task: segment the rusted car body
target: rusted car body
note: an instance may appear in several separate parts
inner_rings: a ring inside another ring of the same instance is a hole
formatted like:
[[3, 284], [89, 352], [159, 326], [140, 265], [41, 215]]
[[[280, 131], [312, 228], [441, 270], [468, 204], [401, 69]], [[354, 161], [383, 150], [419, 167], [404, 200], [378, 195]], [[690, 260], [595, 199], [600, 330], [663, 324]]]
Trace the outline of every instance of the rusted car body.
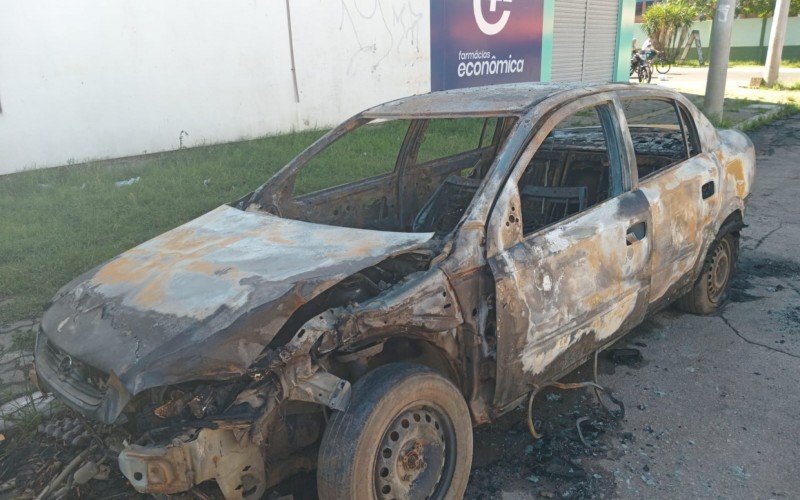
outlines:
[[[440, 92], [401, 99], [362, 112], [318, 140], [255, 192], [128, 251], [72, 281], [57, 294], [44, 317], [35, 353], [39, 381], [73, 408], [96, 421], [117, 426], [127, 439], [118, 456], [121, 469], [137, 491], [172, 494], [215, 479], [226, 498], [256, 497], [289, 475], [315, 467], [319, 442], [329, 413], [347, 409], [352, 383], [379, 366], [402, 360], [428, 366], [451, 381], [464, 397], [474, 425], [490, 422], [515, 406], [537, 386], [558, 379], [694, 286], [721, 227], [739, 231], [754, 177], [753, 145], [742, 133], [716, 130], [688, 100], [672, 91], [623, 85], [579, 86], [525, 84]], [[369, 122], [407, 122], [393, 169], [389, 173], [293, 196], [298, 172], [331, 144]], [[462, 117], [492, 121], [493, 134], [484, 125], [478, 147], [447, 158], [416, 162], [428, 121]], [[674, 110], [677, 124], [632, 132], [625, 103], [645, 99]], [[598, 125], [553, 131], [562, 122], [588, 109]], [[648, 161], [664, 167], [642, 176]], [[587, 165], [603, 170], [595, 178]], [[602, 159], [595, 149], [603, 142]]]

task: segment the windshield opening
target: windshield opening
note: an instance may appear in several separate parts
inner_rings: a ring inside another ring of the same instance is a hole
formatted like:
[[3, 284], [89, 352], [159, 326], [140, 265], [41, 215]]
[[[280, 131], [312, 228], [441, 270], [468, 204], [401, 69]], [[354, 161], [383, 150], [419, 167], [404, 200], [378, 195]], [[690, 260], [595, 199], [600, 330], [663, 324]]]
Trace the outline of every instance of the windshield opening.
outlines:
[[292, 192], [275, 211], [283, 217], [336, 226], [403, 232], [432, 232], [443, 235], [452, 231], [464, 214], [515, 121], [515, 117], [460, 117], [423, 119], [373, 120], [344, 133], [296, 168], [294, 175], [286, 178], [286, 185], [277, 187]]

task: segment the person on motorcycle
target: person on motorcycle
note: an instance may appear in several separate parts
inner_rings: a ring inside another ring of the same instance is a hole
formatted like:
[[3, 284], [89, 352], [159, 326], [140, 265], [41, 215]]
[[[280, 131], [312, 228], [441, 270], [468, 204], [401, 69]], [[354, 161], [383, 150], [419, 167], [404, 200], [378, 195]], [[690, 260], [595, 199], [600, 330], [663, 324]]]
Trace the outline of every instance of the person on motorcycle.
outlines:
[[649, 61], [653, 59], [658, 55], [658, 51], [655, 48], [650, 38], [647, 38], [642, 46], [641, 53], [646, 60]]

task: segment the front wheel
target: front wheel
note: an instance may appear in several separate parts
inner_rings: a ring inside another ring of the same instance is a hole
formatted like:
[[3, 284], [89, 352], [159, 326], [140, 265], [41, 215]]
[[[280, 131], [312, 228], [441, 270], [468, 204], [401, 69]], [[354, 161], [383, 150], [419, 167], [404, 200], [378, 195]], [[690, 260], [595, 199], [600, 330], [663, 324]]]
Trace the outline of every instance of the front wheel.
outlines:
[[660, 58], [655, 61], [655, 68], [658, 73], [663, 75], [668, 73], [671, 69], [671, 65], [666, 59]]
[[708, 251], [701, 274], [694, 286], [687, 294], [678, 300], [677, 305], [679, 309], [693, 314], [704, 315], [714, 314], [726, 298], [738, 258], [739, 246], [739, 239], [736, 233], [727, 233], [715, 241], [711, 246]]
[[472, 427], [469, 410], [460, 392], [451, 382], [429, 368], [407, 363], [397, 363], [383, 366], [367, 374], [353, 386], [351, 402], [346, 410], [334, 413], [325, 431], [320, 448], [317, 475], [318, 491], [320, 499], [419, 499], [462, 498], [467, 485], [472, 459]]
[[649, 66], [640, 66], [638, 69], [638, 79], [639, 83], [650, 83], [652, 78], [652, 71]]

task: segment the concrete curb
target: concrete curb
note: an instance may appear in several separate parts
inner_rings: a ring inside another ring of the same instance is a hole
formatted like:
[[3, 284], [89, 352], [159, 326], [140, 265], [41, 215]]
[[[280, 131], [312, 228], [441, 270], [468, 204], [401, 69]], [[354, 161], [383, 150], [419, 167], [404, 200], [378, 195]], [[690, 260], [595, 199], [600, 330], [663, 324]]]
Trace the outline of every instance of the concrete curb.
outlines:
[[776, 104], [775, 107], [762, 113], [749, 118], [746, 120], [735, 125], [731, 128], [735, 130], [742, 130], [753, 124], [763, 120], [771, 118], [780, 114], [785, 110], [785, 105], [781, 104]]

